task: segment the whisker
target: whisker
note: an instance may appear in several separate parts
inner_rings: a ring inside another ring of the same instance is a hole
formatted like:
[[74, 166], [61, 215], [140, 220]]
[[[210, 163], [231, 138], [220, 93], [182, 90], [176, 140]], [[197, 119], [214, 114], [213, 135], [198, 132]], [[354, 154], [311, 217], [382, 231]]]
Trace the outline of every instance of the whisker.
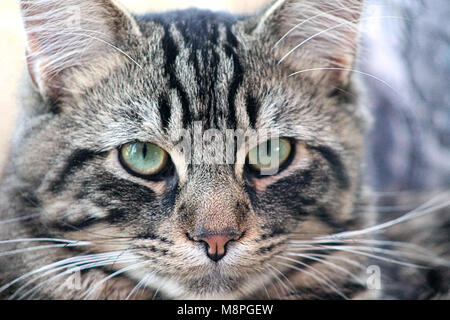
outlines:
[[156, 276], [158, 272], [154, 271], [152, 272], [152, 276], [147, 279], [147, 281], [144, 282], [142, 286], [141, 284], [142, 291], [145, 291], [147, 289], [149, 282], [148, 284], [148, 280], [152, 278]]
[[263, 278], [265, 275], [266, 268], [261, 268], [263, 269], [258, 268], [257, 271], [259, 273], [260, 277], [259, 279], [262, 285], [268, 299], [271, 300], [271, 297], [268, 291], [264, 281]]
[[[77, 271], [80, 271], [97, 267], [102, 266], [113, 265], [111, 264], [117, 263], [117, 259], [110, 259], [105, 261], [90, 263], [75, 267], [58, 274], [43, 282], [26, 292], [21, 296], [17, 299], [21, 300], [30, 295], [30, 300], [36, 292], [42, 287], [47, 284], [52, 282], [66, 275], [70, 275]], [[120, 263], [126, 263], [136, 261], [136, 257], [130, 258], [129, 257], [121, 259]], [[13, 294], [15, 295], [9, 299], [13, 299], [17, 294]]]
[[377, 245], [386, 246], [398, 247], [408, 249], [424, 254], [428, 254], [427, 250], [424, 248], [412, 243], [397, 241], [386, 240], [366, 239], [331, 239], [329, 240], [294, 240], [290, 241], [291, 244], [298, 245], [305, 245], [322, 244], [345, 243], [345, 244], [350, 243], [357, 243]]
[[0, 225], [5, 224], [13, 223], [16, 222], [28, 220], [31, 220], [40, 216], [42, 215], [40, 214], [30, 214], [32, 215], [27, 215], [13, 218], [0, 221]]
[[[359, 250], [363, 250], [377, 253], [381, 253], [392, 256], [401, 256], [405, 258], [415, 259], [415, 260], [424, 262], [438, 264], [436, 265], [449, 266], [450, 268], [450, 262], [443, 259], [426, 254], [418, 255], [415, 253], [387, 249], [370, 246], [351, 246], [345, 245], [344, 248], [354, 249]], [[422, 267], [427, 268], [427, 265]], [[338, 246], [341, 247], [343, 246]]]
[[16, 283], [17, 283], [35, 274], [63, 265], [69, 265], [75, 262], [79, 263], [91, 259], [97, 259], [114, 256], [114, 254], [118, 254], [118, 252], [111, 252], [109, 253], [95, 254], [73, 257], [61, 260], [44, 266], [26, 273], [19, 277], [11, 281], [0, 288], [0, 293]]
[[352, 72], [366, 76], [370, 77], [382, 83], [391, 89], [397, 94], [399, 94], [397, 90], [391, 86], [388, 82], [372, 74], [358, 70], [350, 68], [330, 67], [320, 67], [316, 68], [311, 68], [298, 71], [294, 72], [287, 77], [291, 77], [302, 73], [316, 71], [328, 70], [331, 71], [335, 70], [336, 71], [345, 71]]
[[[268, 267], [269, 265], [269, 269], [266, 270], [269, 270], [277, 281], [278, 287], [282, 288], [281, 289], [282, 291], [283, 287], [281, 286], [280, 286], [280, 282], [282, 282], [279, 278], [277, 274], [272, 270], [272, 267], [271, 269], [269, 264]], [[279, 300], [282, 300], [280, 292], [277, 287], [277, 285], [275, 285], [273, 286], [277, 294]]]
[[[335, 246], [337, 247], [329, 246], [318, 246], [320, 247], [302, 248], [298, 248], [302, 251], [306, 250], [319, 251], [326, 251], [330, 250], [341, 251], [357, 254], [375, 259], [392, 263], [409, 267], [417, 268], [422, 269], [428, 269], [429, 267], [412, 263], [405, 262], [400, 260], [393, 259], [382, 256], [369, 253], [363, 251], [355, 250], [347, 248], [344, 246]], [[373, 247], [369, 247], [367, 248], [371, 248]]]
[[159, 292], [162, 285], [162, 282], [155, 291], [155, 293], [153, 295], [152, 300], [156, 300], [156, 298]]
[[150, 262], [148, 259], [147, 261], [139, 262], [126, 267], [122, 268], [117, 271], [114, 272], [100, 281], [95, 284], [86, 294], [84, 299], [87, 300], [92, 296], [99, 286], [116, 276], [128, 271], [131, 270], [135, 269], [145, 264]]
[[78, 247], [90, 245], [90, 242], [84, 243], [81, 242], [77, 244], [73, 244], [69, 243], [67, 244], [47, 245], [37, 246], [19, 249], [9, 250], [11, 251], [0, 252], [0, 257], [12, 255], [27, 252], [31, 252], [40, 250], [56, 248], [69, 247]]
[[[76, 231], [82, 233], [95, 236], [101, 239], [111, 239], [115, 240], [116, 239], [120, 240], [127, 239], [131, 240], [136, 239], [136, 237], [130, 236], [115, 236], [107, 235], [96, 232], [88, 231], [77, 227], [73, 225], [66, 222], [63, 222], [62, 224], [67, 227], [71, 228]], [[95, 241], [91, 239], [90, 241]]]
[[345, 8], [340, 8], [331, 10], [324, 12], [321, 13], [304, 20], [293, 27], [282, 36], [275, 44], [272, 48], [272, 50], [277, 46], [290, 34], [296, 29], [297, 29], [306, 23], [315, 19], [319, 17], [328, 15], [331, 13], [346, 10], [350, 10], [356, 7], [347, 7]]
[[316, 239], [344, 238], [348, 238], [374, 232], [383, 230], [404, 222], [421, 217], [422, 216], [431, 212], [434, 212], [449, 206], [450, 204], [450, 200], [447, 201], [442, 204], [432, 206], [432, 204], [436, 202], [442, 198], [445, 199], [450, 199], [450, 193], [446, 192], [447, 193], [442, 194], [431, 199], [422, 205], [415, 209], [397, 218], [381, 224], [363, 229], [343, 232], [321, 237]]
[[[322, 277], [318, 276], [314, 273], [289, 264], [282, 262], [278, 261], [276, 262], [287, 267], [307, 274], [312, 277], [319, 282], [326, 285], [329, 288], [344, 299], [348, 299], [345, 295], [332, 284], [333, 282], [331, 283]], [[294, 259], [291, 259], [287, 257], [279, 256], [279, 257], [301, 265], [305, 267], [314, 269], [315, 272], [319, 272], [319, 274], [322, 272], [318, 271], [310, 266]], [[327, 278], [329, 277], [324, 276]]]
[[380, 16], [376, 17], [369, 17], [347, 21], [343, 23], [338, 24], [318, 32], [302, 41], [287, 53], [279, 60], [278, 64], [282, 63], [286, 58], [296, 50], [311, 40], [325, 33], [344, 26], [348, 25], [352, 25], [359, 22], [374, 19], [395, 19], [408, 20], [404, 18], [397, 16]]
[[147, 281], [148, 280], [152, 277], [154, 277], [155, 273], [153, 272], [152, 272], [148, 274], [141, 279], [130, 292], [125, 299], [125, 300], [129, 300], [132, 295], [140, 289], [140, 287], [144, 285]]
[[[16, 290], [14, 294], [9, 298], [12, 299], [27, 287], [34, 282], [39, 279], [43, 278], [48, 275], [68, 268], [71, 268], [69, 273], [73, 273], [73, 270], [76, 270], [77, 267], [81, 265], [86, 265], [90, 263], [99, 263], [104, 261], [108, 261], [111, 259], [110, 255], [103, 255], [93, 254], [95, 255], [84, 256], [71, 258], [72, 260], [75, 259], [75, 261], [64, 265], [60, 267], [48, 265], [48, 268], [41, 268], [30, 274], [27, 277], [39, 272], [43, 271], [47, 269], [48, 271], [38, 275], [39, 276], [34, 277], [26, 282]], [[20, 280], [25, 279], [24, 275], [12, 283], [11, 285]]]
[[295, 286], [290, 279], [286, 277], [286, 275], [275, 267], [274, 267], [270, 265], [268, 266], [270, 267], [279, 274], [280, 274], [281, 277], [286, 280], [290, 287], [290, 289], [283, 281], [284, 286], [286, 289], [288, 294], [297, 294], [297, 290], [296, 290]]
[[22, 242], [60, 242], [68, 244], [76, 244], [81, 242], [85, 243], [89, 243], [87, 241], [71, 240], [66, 239], [50, 238], [20, 238], [18, 239], [17, 239], [0, 240], [0, 244], [6, 244]]
[[288, 252], [285, 254], [300, 257], [315, 261], [332, 267], [337, 270], [341, 271], [341, 272], [350, 276], [357, 282], [363, 285], [363, 281], [347, 269], [336, 264], [321, 258], [315, 257], [312, 255], [307, 254], [291, 253]]
[[313, 254], [309, 254], [310, 256], [326, 258], [337, 260], [347, 263], [362, 270], [365, 270], [366, 268], [367, 267], [357, 261], [349, 259], [344, 257], [334, 255], [330, 255], [315, 253], [311, 253]]
[[[132, 62], [142, 70], [143, 69], [141, 65], [129, 55], [125, 52], [116, 46], [111, 43], [100, 38], [99, 38], [87, 33], [73, 32], [68, 32], [64, 31], [66, 32], [55, 32], [55, 35], [67, 35], [80, 36], [89, 38], [93, 40], [96, 40], [110, 47], [118, 52], [124, 56]], [[60, 57], [52, 59], [51, 64], [56, 65], [57, 60], [63, 60], [66, 58], [64, 55]], [[97, 33], [102, 34], [102, 33], [92, 30], [85, 30], [83, 29], [84, 32]], [[28, 56], [28, 57], [37, 55], [39, 52]], [[61, 70], [56, 70], [59, 71]]]

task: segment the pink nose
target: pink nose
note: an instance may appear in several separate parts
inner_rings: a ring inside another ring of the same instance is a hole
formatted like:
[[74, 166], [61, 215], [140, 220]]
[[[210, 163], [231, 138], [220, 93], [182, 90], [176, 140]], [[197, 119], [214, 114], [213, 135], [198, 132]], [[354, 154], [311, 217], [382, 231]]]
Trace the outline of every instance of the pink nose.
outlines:
[[199, 241], [205, 242], [208, 246], [207, 250], [207, 254], [210, 259], [216, 262], [223, 258], [226, 253], [226, 244], [231, 241], [236, 239], [235, 237], [226, 235], [208, 235], [201, 237], [195, 237], [194, 240]]

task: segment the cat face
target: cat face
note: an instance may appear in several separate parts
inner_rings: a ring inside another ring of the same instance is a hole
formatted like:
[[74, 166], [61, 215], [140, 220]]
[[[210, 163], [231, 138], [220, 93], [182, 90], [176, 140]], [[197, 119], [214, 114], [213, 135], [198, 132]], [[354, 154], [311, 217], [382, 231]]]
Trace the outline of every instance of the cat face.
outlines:
[[[226, 14], [195, 10], [133, 17], [111, 1], [58, 1], [22, 2], [28, 41], [28, 64], [31, 80], [40, 97], [25, 105], [24, 124], [16, 140], [11, 160], [18, 180], [17, 187], [35, 200], [33, 206], [16, 197], [17, 206], [38, 211], [39, 217], [26, 229], [39, 234], [88, 242], [84, 247], [49, 252], [52, 262], [87, 253], [102, 254], [121, 253], [116, 262], [105, 267], [134, 283], [140, 282], [170, 298], [240, 298], [257, 294], [266, 287], [271, 292], [280, 272], [289, 276], [293, 289], [283, 294], [301, 296], [320, 287], [320, 278], [308, 277], [306, 265], [313, 265], [326, 274], [332, 273], [324, 264], [299, 259], [291, 243], [358, 227], [365, 218], [354, 213], [354, 203], [358, 201], [361, 188], [359, 175], [364, 125], [354, 84], [348, 71], [354, 62], [357, 35], [356, 26], [362, 1], [342, 1], [338, 4], [306, 0], [278, 1], [257, 16], [237, 17]], [[252, 152], [267, 146], [276, 164], [269, 173], [263, 173], [264, 161]], [[322, 288], [316, 294], [326, 296], [335, 294], [331, 288]], [[102, 296], [101, 287], [91, 292], [93, 298]], [[336, 283], [345, 283], [349, 280], [339, 274]], [[75, 20], [68, 26], [64, 25], [75, 12]]]

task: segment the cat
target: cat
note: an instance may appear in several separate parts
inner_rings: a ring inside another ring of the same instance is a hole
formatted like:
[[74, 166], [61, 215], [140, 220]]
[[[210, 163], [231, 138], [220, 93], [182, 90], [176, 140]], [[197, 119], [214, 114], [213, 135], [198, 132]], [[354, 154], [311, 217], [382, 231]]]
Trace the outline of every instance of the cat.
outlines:
[[[364, 102], [361, 81], [353, 68], [357, 62], [360, 22], [364, 7], [363, 0], [278, 0], [254, 15], [237, 15], [193, 9], [155, 14], [133, 15], [113, 0], [22, 0], [21, 5], [27, 39], [27, 67], [21, 97], [21, 114], [1, 182], [0, 263], [0, 297], [8, 299], [375, 299], [384, 297], [380, 283], [383, 273], [382, 261], [411, 268], [419, 256], [439, 276], [447, 261], [420, 251], [407, 241], [397, 242], [376, 238], [373, 232], [391, 228], [378, 221], [372, 195], [364, 183], [365, 136], [372, 122]], [[226, 144], [226, 160], [220, 149]]]

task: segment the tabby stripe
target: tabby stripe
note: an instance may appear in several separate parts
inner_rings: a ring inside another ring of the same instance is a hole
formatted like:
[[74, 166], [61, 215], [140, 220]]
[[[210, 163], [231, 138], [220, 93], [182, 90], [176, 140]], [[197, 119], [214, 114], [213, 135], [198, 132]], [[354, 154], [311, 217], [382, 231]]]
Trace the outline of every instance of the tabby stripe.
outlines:
[[93, 217], [85, 217], [76, 222], [69, 223], [65, 222], [55, 222], [50, 225], [52, 229], [56, 229], [62, 232], [78, 231], [91, 226], [103, 220], [103, 221], [106, 219], [100, 219]]
[[176, 89], [179, 95], [182, 106], [183, 114], [183, 123], [184, 127], [188, 127], [188, 125], [191, 121], [191, 118], [189, 106], [190, 105], [189, 101], [188, 96], [182, 85], [176, 75], [175, 67], [176, 58], [179, 54], [179, 50], [175, 42], [170, 33], [169, 25], [163, 24], [164, 32], [164, 36], [162, 40], [162, 44], [165, 56], [165, 65], [164, 67], [166, 76], [170, 77], [169, 78], [169, 85], [171, 89]]
[[228, 113], [228, 128], [231, 129], [236, 127], [236, 114], [235, 101], [238, 89], [242, 85], [243, 79], [243, 68], [239, 60], [239, 58], [236, 52], [236, 49], [238, 45], [238, 41], [233, 33], [232, 34], [231, 26], [227, 26], [227, 31], [226, 29], [227, 37], [227, 43], [225, 46], [225, 51], [228, 57], [230, 57], [233, 61], [234, 66], [232, 82], [230, 86], [228, 97], [229, 110]]
[[256, 128], [256, 123], [258, 115], [259, 108], [259, 104], [258, 100], [248, 93], [246, 99], [246, 103], [247, 113], [249, 120], [250, 127], [255, 128]]
[[85, 149], [80, 149], [73, 152], [69, 157], [66, 164], [60, 173], [57, 179], [51, 183], [48, 189], [51, 192], [55, 194], [59, 193], [65, 189], [65, 185], [68, 177], [73, 174], [78, 170], [79, 170], [88, 162], [98, 157], [105, 157], [107, 153], [103, 152], [100, 153]]
[[[210, 76], [210, 81], [211, 83], [209, 87], [210, 89], [210, 95], [211, 99], [209, 101], [209, 108], [214, 115], [214, 124], [217, 129], [219, 126], [219, 119], [223, 118], [224, 113], [221, 107], [220, 109], [220, 113], [217, 112], [216, 92], [219, 69], [219, 65], [221, 62], [220, 56], [217, 52], [216, 49], [218, 45], [218, 40], [220, 36], [219, 31], [219, 25], [213, 24], [212, 26], [211, 45], [212, 49], [211, 50], [211, 58], [210, 65], [214, 71]], [[213, 86], [212, 84], [216, 84]]]
[[[92, 190], [95, 186], [95, 190], [88, 192], [82, 192], [78, 194], [76, 198], [80, 200], [84, 199], [92, 202], [92, 207], [98, 207], [103, 209], [103, 211], [109, 213], [104, 217], [89, 216], [88, 213], [76, 221], [66, 222], [68, 221], [59, 221], [52, 224], [51, 226], [62, 231], [80, 230], [103, 222], [110, 224], [115, 224], [123, 222], [129, 222], [133, 219], [139, 217], [141, 210], [145, 210], [145, 205], [155, 203], [155, 193], [150, 189], [138, 183], [117, 177], [113, 174], [104, 171], [100, 171], [93, 175], [89, 175], [81, 185], [84, 190], [88, 188]], [[172, 210], [174, 203], [174, 199], [173, 192], [168, 191], [162, 200], [161, 207], [168, 210]], [[113, 204], [110, 199], [115, 199]], [[153, 213], [156, 214], [156, 208]]]
[[160, 115], [161, 124], [163, 129], [167, 129], [169, 125], [171, 116], [171, 109], [168, 97], [166, 93], [164, 93], [159, 96], [158, 101], [158, 108]]
[[348, 189], [350, 186], [350, 182], [343, 163], [339, 155], [330, 148], [325, 146], [317, 146], [312, 148], [320, 153], [327, 161], [330, 164], [332, 169], [341, 189]]
[[224, 116], [222, 111], [220, 114], [218, 114], [216, 96], [216, 85], [212, 85], [217, 82], [218, 74], [218, 66], [220, 62], [220, 58], [217, 52], [213, 48], [212, 50], [211, 61], [210, 63], [214, 70], [212, 74], [210, 74], [209, 97], [208, 103], [209, 102], [208, 107], [214, 119], [214, 124], [217, 129], [218, 127], [218, 119], [219, 119]]
[[81, 218], [77, 221], [69, 223], [63, 221], [55, 222], [51, 224], [51, 228], [56, 229], [63, 232], [78, 231], [88, 228], [97, 224], [105, 222], [110, 225], [121, 221], [127, 218], [126, 210], [117, 208], [113, 208], [108, 210], [108, 214], [105, 218], [91, 217], [89, 216]]

